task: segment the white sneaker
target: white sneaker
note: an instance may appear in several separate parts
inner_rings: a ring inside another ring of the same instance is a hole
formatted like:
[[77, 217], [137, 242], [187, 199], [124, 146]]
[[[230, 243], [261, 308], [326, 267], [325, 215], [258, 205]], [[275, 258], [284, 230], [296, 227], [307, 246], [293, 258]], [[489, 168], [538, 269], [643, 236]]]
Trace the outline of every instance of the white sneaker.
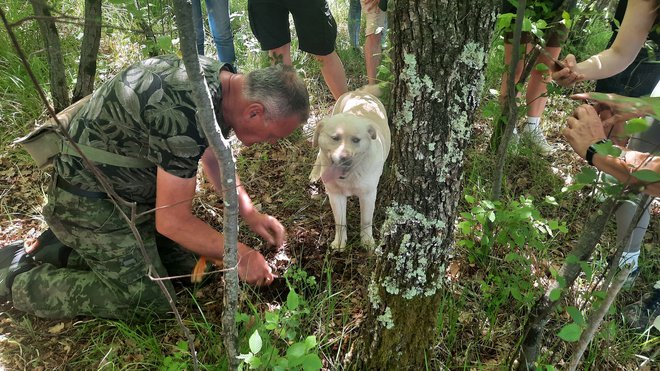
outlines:
[[523, 135], [527, 137], [539, 150], [542, 155], [549, 155], [555, 150], [547, 141], [539, 125], [534, 126], [526, 125], [522, 130]]

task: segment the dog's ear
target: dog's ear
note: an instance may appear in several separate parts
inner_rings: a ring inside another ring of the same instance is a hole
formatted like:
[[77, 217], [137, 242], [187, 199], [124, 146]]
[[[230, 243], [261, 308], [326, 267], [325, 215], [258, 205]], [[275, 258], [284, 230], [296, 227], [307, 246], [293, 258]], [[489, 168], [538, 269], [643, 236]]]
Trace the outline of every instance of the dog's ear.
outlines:
[[318, 122], [317, 122], [314, 133], [313, 140], [313, 145], [314, 147], [318, 147], [318, 139], [321, 132], [324, 121], [322, 120]]
[[377, 138], [377, 133], [375, 129], [371, 124], [368, 128], [368, 133], [370, 136], [372, 140], [378, 139]]

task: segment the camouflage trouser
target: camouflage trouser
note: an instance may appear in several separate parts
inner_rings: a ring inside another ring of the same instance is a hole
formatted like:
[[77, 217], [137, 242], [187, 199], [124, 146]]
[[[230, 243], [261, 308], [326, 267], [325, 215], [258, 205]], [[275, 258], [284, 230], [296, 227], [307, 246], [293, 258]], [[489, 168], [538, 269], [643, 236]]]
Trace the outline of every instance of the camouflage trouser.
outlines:
[[[58, 267], [49, 263], [45, 263], [17, 276], [12, 287], [13, 304], [17, 309], [45, 318], [67, 318], [79, 315], [85, 315], [129, 320], [142, 318], [146, 315], [165, 313], [170, 310], [167, 299], [156, 282], [152, 281], [147, 274], [148, 269], [138, 244], [126, 221], [120, 216], [117, 207], [109, 200], [80, 197], [51, 186], [43, 214], [50, 227], [61, 242], [73, 248], [68, 266]], [[156, 233], [153, 212], [140, 218], [136, 223], [149, 259], [160, 276], [190, 274], [195, 263], [195, 256]], [[175, 296], [171, 281], [163, 281], [171, 295]], [[148, 206], [141, 206], [137, 212], [148, 210]]]

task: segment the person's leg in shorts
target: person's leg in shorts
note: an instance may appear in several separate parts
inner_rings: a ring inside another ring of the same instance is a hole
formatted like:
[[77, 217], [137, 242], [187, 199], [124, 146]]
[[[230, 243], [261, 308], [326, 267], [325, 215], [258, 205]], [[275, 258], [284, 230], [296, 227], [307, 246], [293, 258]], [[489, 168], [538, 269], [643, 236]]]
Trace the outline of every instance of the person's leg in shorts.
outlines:
[[[369, 5], [365, 4], [365, 0], [362, 0], [362, 7], [366, 15], [366, 24], [364, 53], [366, 69], [369, 84], [376, 84], [377, 67], [380, 64], [382, 52], [382, 40], [387, 21], [387, 13], [383, 11], [374, 3]], [[373, 8], [368, 9], [368, 5]]]
[[298, 36], [300, 49], [313, 55], [321, 64], [321, 72], [328, 87], [335, 99], [337, 99], [348, 90], [345, 72], [343, 65], [335, 50], [335, 44], [337, 33], [337, 28], [336, 23], [325, 0], [310, 0], [303, 2], [289, 1], [296, 4], [289, 9], [293, 17]]

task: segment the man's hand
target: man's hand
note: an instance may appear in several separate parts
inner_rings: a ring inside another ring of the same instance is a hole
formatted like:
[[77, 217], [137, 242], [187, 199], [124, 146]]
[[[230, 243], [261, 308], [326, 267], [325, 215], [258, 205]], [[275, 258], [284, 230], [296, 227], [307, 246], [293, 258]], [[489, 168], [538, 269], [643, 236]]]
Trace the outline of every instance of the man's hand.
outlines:
[[259, 286], [266, 286], [271, 284], [277, 276], [273, 273], [262, 254], [257, 251], [252, 249], [241, 243], [239, 243], [238, 250], [238, 274], [240, 279], [249, 284]]
[[565, 68], [552, 73], [552, 79], [560, 85], [564, 87], [570, 86], [577, 82], [584, 80], [584, 75], [579, 73], [575, 71], [577, 63], [574, 55], [568, 54], [562, 63], [564, 64]]
[[575, 152], [583, 158], [586, 158], [586, 153], [589, 146], [598, 141], [606, 138], [605, 132], [600, 118], [594, 107], [590, 105], [585, 104], [576, 108], [572, 117], [568, 117], [568, 127], [563, 130], [564, 135]]
[[625, 146], [627, 138], [624, 132], [625, 122], [633, 118], [641, 117], [652, 112], [652, 108], [636, 99], [622, 96], [615, 94], [593, 93], [582, 93], [572, 95], [571, 98], [577, 100], [583, 100], [596, 103], [595, 108], [598, 113], [602, 122], [606, 135], [613, 140], [615, 144]]
[[285, 241], [286, 235], [285, 229], [281, 223], [275, 218], [269, 215], [261, 213], [255, 210], [247, 215], [243, 215], [243, 218], [249, 226], [251, 230], [259, 235], [263, 238], [270, 244], [278, 247], [282, 246]]

